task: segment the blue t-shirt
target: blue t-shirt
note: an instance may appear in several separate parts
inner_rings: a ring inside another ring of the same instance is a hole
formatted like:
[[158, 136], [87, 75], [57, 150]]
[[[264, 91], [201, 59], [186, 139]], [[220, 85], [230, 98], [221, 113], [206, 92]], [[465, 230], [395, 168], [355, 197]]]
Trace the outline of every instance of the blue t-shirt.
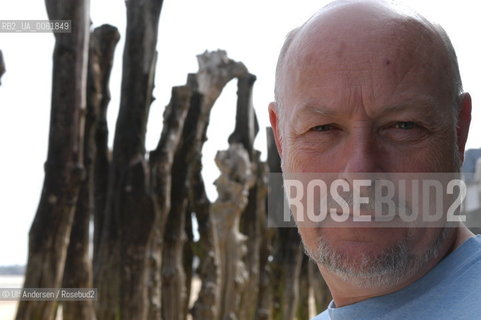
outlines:
[[410, 285], [396, 292], [387, 295], [372, 298], [347, 306], [335, 308], [332, 301], [327, 309], [311, 320], [402, 320], [408, 319], [421, 320], [472, 320], [481, 319], [481, 235], [477, 236], [467, 240], [458, 248], [445, 258], [427, 274]]

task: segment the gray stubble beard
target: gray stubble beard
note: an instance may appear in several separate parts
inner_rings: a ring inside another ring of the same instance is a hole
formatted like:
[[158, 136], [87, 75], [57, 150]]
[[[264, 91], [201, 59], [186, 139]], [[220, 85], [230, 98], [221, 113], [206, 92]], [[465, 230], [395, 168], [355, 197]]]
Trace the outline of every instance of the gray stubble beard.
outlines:
[[422, 270], [429, 262], [439, 257], [440, 249], [444, 244], [452, 229], [448, 227], [443, 227], [437, 237], [433, 240], [431, 245], [421, 254], [413, 254], [409, 248], [408, 244], [411, 237], [410, 232], [404, 238], [392, 247], [387, 249], [377, 257], [370, 257], [367, 255], [363, 255], [360, 261], [356, 261], [356, 265], [344, 254], [335, 251], [322, 236], [318, 239], [317, 246], [314, 250], [310, 250], [304, 243], [305, 252], [315, 263], [326, 268], [330, 272], [336, 275], [343, 280], [363, 288], [384, 288], [396, 286], [403, 281], [410, 278]]

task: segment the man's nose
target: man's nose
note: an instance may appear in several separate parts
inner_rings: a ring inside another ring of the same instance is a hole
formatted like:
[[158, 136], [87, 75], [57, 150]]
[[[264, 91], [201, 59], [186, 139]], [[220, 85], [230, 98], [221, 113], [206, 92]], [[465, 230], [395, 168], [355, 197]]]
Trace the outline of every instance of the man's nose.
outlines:
[[343, 150], [345, 162], [344, 163], [344, 167], [342, 171], [346, 173], [359, 173], [380, 172], [383, 168], [382, 160], [383, 156], [381, 147], [377, 141], [374, 133], [367, 127], [354, 129], [348, 137]]

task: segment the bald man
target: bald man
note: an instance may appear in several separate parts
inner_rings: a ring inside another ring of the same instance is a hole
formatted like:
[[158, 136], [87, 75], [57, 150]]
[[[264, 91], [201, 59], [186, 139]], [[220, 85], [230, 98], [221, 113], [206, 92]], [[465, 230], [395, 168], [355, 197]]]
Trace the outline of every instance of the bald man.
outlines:
[[[281, 51], [276, 72], [275, 101], [269, 105], [269, 114], [284, 173], [350, 173], [417, 172], [459, 172], [470, 122], [471, 100], [468, 93], [463, 92], [455, 52], [444, 30], [418, 14], [398, 5], [379, 1], [336, 1], [323, 8], [300, 27], [289, 34]], [[331, 292], [333, 299], [327, 310], [314, 318], [319, 319], [481, 319], [481, 238], [472, 234], [461, 222], [452, 227], [444, 226], [417, 228], [327, 228], [298, 225], [305, 251], [317, 265]]]

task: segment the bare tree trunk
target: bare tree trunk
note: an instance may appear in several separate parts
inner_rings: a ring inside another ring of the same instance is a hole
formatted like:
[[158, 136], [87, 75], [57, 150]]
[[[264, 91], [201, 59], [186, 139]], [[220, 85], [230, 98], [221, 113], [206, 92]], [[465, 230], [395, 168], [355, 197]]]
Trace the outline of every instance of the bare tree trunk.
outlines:
[[[274, 320], [290, 320], [294, 319], [296, 313], [298, 300], [298, 288], [299, 274], [301, 266], [303, 253], [300, 238], [295, 228], [284, 228], [280, 227], [273, 239], [274, 248], [272, 265], [273, 307], [273, 312], [272, 316]], [[268, 161], [270, 173], [281, 172], [280, 159], [273, 140], [272, 132], [268, 132], [267, 136], [268, 140]], [[279, 202], [279, 208], [274, 210], [282, 210], [282, 202]], [[268, 209], [273, 210], [273, 208]]]
[[237, 104], [236, 113], [236, 119], [234, 132], [229, 136], [228, 143], [241, 143], [248, 153], [251, 160], [253, 157], [254, 150], [253, 146], [255, 138], [259, 130], [258, 123], [252, 101], [252, 92], [254, 83], [256, 80], [256, 76], [249, 73], [238, 78]]
[[199, 320], [210, 319], [217, 320], [219, 315], [220, 293], [220, 258], [219, 247], [216, 229], [210, 211], [211, 204], [206, 195], [204, 182], [202, 178], [200, 164], [198, 164], [191, 181], [191, 194], [190, 198], [193, 204], [199, 227], [199, 258], [200, 262], [199, 269], [199, 277], [201, 280], [201, 288], [197, 299], [192, 310], [192, 316], [194, 320]]
[[317, 314], [323, 311], [327, 308], [329, 303], [332, 299], [331, 295], [327, 286], [327, 285], [321, 275], [316, 264], [310, 261], [309, 260], [308, 268], [309, 282], [313, 292], [315, 305]]
[[165, 228], [162, 256], [162, 319], [183, 320], [186, 315], [185, 304], [188, 298], [186, 292], [184, 264], [183, 263], [183, 246], [186, 239], [185, 230], [185, 219], [188, 208], [188, 185], [189, 161], [191, 157], [190, 152], [194, 137], [191, 133], [192, 127], [184, 124], [184, 129], [180, 143], [175, 154], [171, 172], [169, 175], [176, 178], [171, 180], [171, 186], [170, 201], [171, 205]]
[[199, 242], [201, 287], [198, 298], [195, 303], [192, 312], [193, 319], [218, 319], [220, 298], [220, 272], [218, 268], [219, 258], [219, 251], [216, 230], [210, 211], [210, 204], [205, 193], [205, 189], [201, 174], [202, 147], [205, 141], [210, 112], [215, 102], [220, 95], [224, 87], [230, 80], [247, 74], [247, 70], [243, 64], [229, 59], [224, 51], [207, 52], [198, 56], [199, 68], [198, 73], [189, 77], [191, 86], [197, 94], [193, 97], [191, 109], [186, 121], [192, 125], [187, 125], [196, 137], [193, 144], [192, 164], [190, 178], [190, 199], [198, 221], [200, 238]]
[[115, 49], [120, 37], [118, 29], [109, 25], [102, 25], [94, 30], [91, 42], [93, 46], [97, 62], [97, 66], [91, 71], [98, 74], [100, 86], [100, 91], [96, 93], [100, 100], [98, 110], [97, 123], [95, 135], [95, 147], [96, 155], [94, 161], [94, 241], [93, 259], [94, 273], [94, 283], [97, 284], [95, 268], [99, 265], [96, 263], [104, 212], [106, 204], [108, 184], [108, 175], [110, 163], [110, 152], [108, 146], [107, 108], [111, 98], [109, 87], [110, 76], [112, 68]]
[[[84, 176], [83, 159], [83, 135], [85, 104], [89, 27], [89, 0], [56, 1], [47, 0], [46, 5], [49, 18], [71, 20], [74, 27], [71, 33], [55, 33], [56, 40], [54, 54], [52, 92], [52, 105], [50, 125], [49, 147], [45, 169], [45, 178], [39, 206], [29, 234], [29, 253], [24, 288], [57, 288], [61, 285], [74, 212], [81, 183]], [[53, 301], [20, 301], [16, 319], [52, 319], [55, 313], [57, 303]]]
[[[262, 234], [260, 247], [259, 284], [258, 300], [256, 306], [256, 313], [254, 319], [257, 320], [266, 320], [270, 319], [272, 307], [272, 301], [273, 297], [272, 288], [270, 284], [272, 280], [272, 275], [270, 259], [272, 255], [272, 238], [275, 231], [272, 229], [267, 227], [267, 213], [263, 218], [260, 224], [261, 226], [261, 234]], [[264, 203], [267, 201], [264, 197]]]
[[299, 286], [299, 294], [297, 307], [296, 318], [298, 320], [309, 320], [309, 295], [310, 297], [309, 290], [310, 286], [308, 270], [308, 264], [310, 263], [309, 258], [305, 255], [303, 255], [301, 265], [301, 269], [299, 274], [299, 278], [298, 282]]
[[189, 205], [187, 210], [185, 213], [185, 233], [187, 237], [187, 241], [184, 245], [183, 252], [183, 265], [185, 272], [185, 277], [186, 297], [185, 302], [183, 307], [185, 311], [186, 317], [190, 312], [189, 308], [192, 292], [193, 287], [192, 286], [194, 278], [194, 273], [193, 264], [195, 255], [194, 250], [196, 244], [194, 240], [193, 223], [192, 224], [193, 214], [193, 209], [191, 204], [189, 200]]
[[[186, 241], [185, 228], [185, 213], [188, 209], [188, 194], [187, 190], [189, 158], [188, 153], [190, 145], [193, 141], [182, 140], [182, 143], [176, 154], [171, 175], [176, 178], [172, 180], [171, 207], [167, 220], [164, 237], [162, 264], [162, 319], [183, 320], [186, 315], [184, 307], [188, 298], [186, 290], [184, 263], [183, 265], [184, 242]], [[188, 131], [192, 128], [185, 127]]]
[[150, 241], [149, 252], [149, 280], [148, 287], [150, 303], [148, 315], [148, 319], [160, 319], [161, 315], [161, 288], [162, 284], [160, 271], [161, 267], [164, 231], [168, 215], [171, 208], [172, 169], [175, 154], [178, 148], [184, 127], [185, 121], [190, 105], [192, 95], [192, 91], [189, 86], [173, 87], [171, 100], [164, 113], [164, 124], [162, 134], [156, 149], [150, 153], [150, 164], [152, 175], [152, 186], [155, 197], [159, 207], [159, 216], [156, 220], [156, 224]]
[[[185, 122], [180, 145], [175, 148], [171, 147], [165, 150], [176, 151], [174, 163], [159, 159], [158, 165], [164, 164], [163, 169], [154, 174], [158, 177], [162, 177], [161, 182], [156, 182], [157, 188], [155, 192], [159, 203], [162, 221], [157, 229], [153, 242], [151, 265], [152, 270], [150, 287], [151, 307], [149, 311], [149, 319], [158, 319], [160, 308], [165, 319], [183, 319], [186, 314], [184, 309], [188, 298], [186, 294], [185, 275], [183, 268], [183, 252], [185, 213], [188, 208], [188, 190], [187, 185], [192, 174], [194, 159], [200, 159], [201, 151], [204, 142], [210, 111], [213, 105], [226, 83], [233, 78], [246, 72], [245, 66], [228, 59], [223, 51], [198, 55], [199, 65], [199, 73], [189, 76], [187, 85], [193, 93], [188, 114]], [[163, 232], [157, 231], [165, 229], [164, 223], [168, 223], [167, 232], [164, 237], [166, 244], [162, 245]], [[156, 267], [162, 263], [162, 275], [158, 273], [161, 269]], [[176, 177], [175, 181], [170, 180], [171, 175]], [[167, 292], [161, 294], [160, 287]], [[158, 297], [163, 296], [160, 304]], [[166, 163], [170, 163], [172, 172]], [[161, 250], [163, 257], [158, 256]], [[150, 158], [156, 157], [154, 152]], [[170, 190], [171, 183], [174, 189]]]
[[247, 250], [245, 243], [247, 237], [239, 231], [240, 217], [248, 202], [248, 191], [256, 181], [252, 171], [252, 166], [248, 154], [241, 144], [232, 143], [227, 151], [218, 151], [216, 158], [216, 163], [222, 173], [215, 183], [219, 196], [212, 206], [212, 213], [219, 238], [221, 281], [222, 285], [221, 298], [220, 319], [226, 320], [235, 319], [240, 309], [240, 298], [248, 277], [247, 271], [243, 260]]
[[250, 320], [255, 319], [257, 312], [260, 295], [260, 289], [261, 260], [268, 261], [268, 256], [260, 255], [266, 253], [261, 247], [264, 237], [268, 237], [268, 233], [262, 233], [262, 223], [266, 223], [265, 214], [266, 216], [265, 202], [267, 191], [267, 165], [260, 160], [260, 151], [254, 151], [253, 158], [253, 167], [256, 180], [254, 187], [249, 190], [249, 202], [241, 218], [241, 232], [247, 235], [247, 253], [244, 260], [249, 276], [241, 297], [241, 307], [239, 319]]
[[294, 319], [296, 313], [298, 300], [299, 276], [303, 254], [298, 233], [294, 228], [280, 228], [276, 238], [274, 238], [275, 247], [272, 266], [274, 283], [274, 302], [273, 319], [278, 320], [289, 320]]
[[[257, 181], [258, 177], [256, 172], [252, 172], [255, 174], [256, 184], [249, 190], [248, 203], [244, 211], [241, 216], [240, 227], [240, 232], [246, 236], [246, 253], [243, 259], [247, 274], [246, 281], [241, 292], [239, 292], [240, 300], [239, 304], [243, 307], [239, 309], [239, 314], [238, 319], [245, 320], [249, 320], [253, 319], [256, 311], [256, 303], [258, 298], [259, 264], [259, 253], [261, 236], [260, 233], [259, 219], [256, 215], [258, 206], [257, 199], [257, 194], [258, 190]], [[257, 166], [261, 164], [260, 162], [252, 162], [252, 169], [257, 171]]]
[[[87, 178], [82, 185], [76, 207], [70, 238], [66, 261], [62, 287], [67, 288], [92, 288], [92, 266], [89, 254], [89, 229], [90, 215], [93, 209], [93, 195], [92, 191], [93, 183], [92, 166], [89, 160], [92, 160], [92, 154], [86, 149], [90, 147], [86, 141], [85, 141], [85, 159]], [[80, 301], [66, 301], [62, 303], [63, 320], [95, 319], [94, 305], [92, 300], [82, 300]], [[93, 124], [87, 119], [86, 128], [86, 134], [91, 136]], [[91, 110], [88, 110], [87, 117], [91, 116]]]
[[[70, 237], [70, 241], [67, 256], [63, 281], [63, 288], [92, 288], [92, 265], [89, 253], [89, 229], [90, 219], [94, 213], [94, 182], [96, 151], [95, 141], [98, 121], [99, 121], [101, 107], [106, 109], [107, 105], [101, 106], [103, 98], [107, 89], [107, 84], [103, 80], [110, 71], [114, 48], [119, 39], [119, 35], [117, 29], [110, 26], [102, 26], [94, 30], [90, 37], [89, 62], [87, 84], [87, 110], [84, 137], [84, 162], [86, 173], [86, 179], [82, 184], [78, 200]], [[95, 319], [93, 301], [89, 300], [63, 302], [63, 320], [90, 319]], [[104, 55], [108, 55], [109, 63], [105, 64]]]
[[[220, 298], [220, 256], [217, 232], [211, 214], [211, 204], [208, 198], [205, 190], [205, 186], [201, 172], [202, 167], [201, 158], [201, 147], [197, 147], [195, 159], [192, 165], [193, 169], [189, 194], [189, 198], [196, 215], [199, 231], [199, 277], [201, 280], [201, 288], [197, 299], [192, 310], [192, 316], [194, 320], [199, 320], [210, 319], [217, 320], [219, 316]], [[198, 103], [193, 102], [192, 109], [192, 118], [195, 119], [200, 115], [200, 99], [197, 99]]]
[[[273, 256], [273, 251], [272, 242], [273, 238], [277, 233], [276, 229], [268, 227], [268, 216], [269, 212], [265, 212], [265, 213], [260, 224], [262, 237], [260, 247], [259, 286], [259, 290], [256, 315], [255, 316], [255, 320], [267, 320], [271, 318], [273, 307], [273, 289], [272, 282], [274, 281], [272, 271], [272, 265], [271, 260]], [[269, 126], [266, 130], [268, 153], [268, 165], [265, 172], [272, 170], [280, 170], [280, 158], [278, 157], [276, 148], [273, 137], [272, 129]], [[272, 186], [269, 185], [266, 191], [268, 193], [272, 196]], [[264, 208], [267, 208], [267, 199], [264, 197]]]
[[123, 62], [121, 100], [115, 135], [112, 162], [110, 172], [106, 211], [102, 223], [97, 263], [99, 298], [97, 306], [97, 317], [101, 319], [145, 319], [147, 315], [148, 301], [147, 297], [148, 247], [160, 213], [151, 188], [151, 173], [145, 157], [145, 135], [148, 113], [153, 100], [152, 93], [154, 85], [158, 24], [163, 0], [126, 1], [127, 11], [127, 26]]
[[240, 231], [247, 236], [246, 244], [247, 252], [245, 256], [244, 261], [248, 275], [243, 291], [239, 292], [241, 309], [238, 315], [238, 319], [248, 320], [252, 320], [255, 316], [257, 306], [259, 285], [260, 259], [260, 248], [262, 236], [260, 232], [261, 228], [260, 224], [265, 214], [266, 172], [265, 164], [260, 161], [260, 152], [254, 150], [253, 146], [255, 137], [259, 130], [257, 120], [252, 102], [252, 90], [256, 77], [250, 73], [238, 79], [236, 123], [235, 129], [229, 138], [229, 143], [241, 143], [248, 153], [251, 161], [253, 173], [256, 180], [254, 186], [249, 190], [248, 203], [240, 218]]
[[[1, 77], [2, 77], [6, 70], [5, 63], [3, 57], [2, 51], [0, 49], [0, 79], [1, 81]], [[0, 84], [1, 86], [1, 82], [0, 80]]]

